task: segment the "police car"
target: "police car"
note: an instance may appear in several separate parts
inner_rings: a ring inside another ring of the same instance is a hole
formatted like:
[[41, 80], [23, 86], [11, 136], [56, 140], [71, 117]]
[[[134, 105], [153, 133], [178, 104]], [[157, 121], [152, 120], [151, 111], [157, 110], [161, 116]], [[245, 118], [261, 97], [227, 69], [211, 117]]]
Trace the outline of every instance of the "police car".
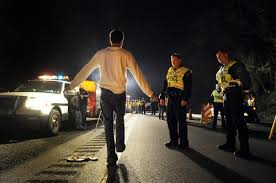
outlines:
[[1, 130], [20, 129], [38, 129], [51, 135], [57, 135], [61, 127], [61, 122], [69, 119], [68, 104], [68, 96], [76, 95], [77, 91], [73, 90], [65, 91], [65, 87], [71, 83], [65, 80], [69, 78], [66, 76], [49, 76], [45, 75], [40, 77], [36, 80], [30, 80], [18, 87], [15, 91], [11, 92], [4, 92], [0, 93], [0, 126]]

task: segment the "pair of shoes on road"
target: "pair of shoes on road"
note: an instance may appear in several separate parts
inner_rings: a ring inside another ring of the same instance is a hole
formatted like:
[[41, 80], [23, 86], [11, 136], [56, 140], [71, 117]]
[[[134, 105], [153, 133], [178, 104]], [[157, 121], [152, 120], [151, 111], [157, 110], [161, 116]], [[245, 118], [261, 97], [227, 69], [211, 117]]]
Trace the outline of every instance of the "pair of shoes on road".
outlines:
[[249, 151], [241, 150], [236, 150], [236, 147], [234, 145], [230, 145], [226, 143], [227, 144], [219, 145], [218, 144], [217, 148], [224, 151], [233, 152], [234, 156], [241, 158], [249, 158], [251, 155]]
[[98, 158], [92, 155], [72, 155], [71, 157], [70, 155], [67, 159], [68, 162], [77, 162], [88, 161], [92, 160], [90, 161], [97, 161], [98, 159]]

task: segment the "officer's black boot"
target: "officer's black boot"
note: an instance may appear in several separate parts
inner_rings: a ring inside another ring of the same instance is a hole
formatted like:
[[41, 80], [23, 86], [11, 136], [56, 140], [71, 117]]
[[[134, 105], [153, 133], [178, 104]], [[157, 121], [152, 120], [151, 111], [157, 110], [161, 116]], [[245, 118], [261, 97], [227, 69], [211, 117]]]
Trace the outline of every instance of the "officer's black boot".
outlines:
[[180, 150], [184, 149], [188, 149], [189, 147], [189, 141], [187, 140], [182, 141], [184, 140], [180, 140], [180, 144], [178, 145], [178, 149], [182, 149]]
[[225, 143], [226, 144], [221, 145], [217, 145], [217, 148], [224, 151], [235, 152], [236, 148], [235, 149], [235, 145], [233, 145]]
[[227, 140], [225, 144], [221, 145], [217, 145], [217, 148], [224, 151], [235, 152], [236, 149], [235, 144], [235, 136], [228, 135], [227, 138]]
[[250, 153], [249, 146], [248, 138], [246, 138], [247, 136], [241, 138], [240, 136], [240, 150], [234, 152], [234, 155], [241, 158], [246, 158], [250, 157]]
[[171, 148], [176, 148], [178, 144], [178, 143], [170, 141], [168, 142], [166, 142], [165, 145], [166, 147]]
[[244, 144], [240, 146], [240, 150], [234, 152], [234, 155], [241, 158], [246, 158], [250, 157], [249, 144], [247, 143], [248, 144]]
[[249, 144], [249, 140], [248, 131], [247, 127], [245, 123], [239, 123], [238, 129], [240, 145], [240, 150], [235, 152], [234, 155], [238, 157], [244, 158], [248, 158], [250, 155]]

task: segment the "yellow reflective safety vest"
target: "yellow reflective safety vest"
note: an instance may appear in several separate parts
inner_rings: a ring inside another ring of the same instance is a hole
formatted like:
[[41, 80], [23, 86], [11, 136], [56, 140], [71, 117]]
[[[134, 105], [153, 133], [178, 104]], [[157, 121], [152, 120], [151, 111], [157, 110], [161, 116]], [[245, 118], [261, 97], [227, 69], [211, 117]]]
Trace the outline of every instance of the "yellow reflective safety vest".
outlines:
[[247, 104], [248, 102], [248, 106], [252, 106], [250, 107], [254, 106], [254, 99], [248, 99]]
[[231, 61], [226, 65], [222, 66], [219, 70], [216, 75], [216, 79], [218, 82], [222, 90], [223, 91], [228, 83], [229, 81], [233, 80], [232, 76], [228, 73], [228, 70], [237, 62], [235, 61]]
[[180, 67], [180, 68], [176, 70], [172, 67], [170, 67], [167, 73], [166, 80], [167, 78], [167, 87], [171, 87], [176, 88], [182, 90], [184, 89], [184, 85], [183, 78], [185, 74], [189, 69], [184, 67]]
[[212, 95], [214, 98], [214, 103], [223, 103], [223, 92], [220, 92], [220, 93], [216, 90], [215, 89], [212, 93]]

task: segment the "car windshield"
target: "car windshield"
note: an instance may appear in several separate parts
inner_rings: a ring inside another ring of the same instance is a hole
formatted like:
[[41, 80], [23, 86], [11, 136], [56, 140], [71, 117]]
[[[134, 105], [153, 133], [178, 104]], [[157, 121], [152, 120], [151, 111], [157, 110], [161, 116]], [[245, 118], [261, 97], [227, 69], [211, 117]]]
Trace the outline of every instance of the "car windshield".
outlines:
[[18, 87], [15, 91], [16, 92], [38, 92], [49, 93], [53, 93], [60, 94], [62, 89], [62, 84], [61, 82], [51, 81], [28, 81], [28, 82]]

